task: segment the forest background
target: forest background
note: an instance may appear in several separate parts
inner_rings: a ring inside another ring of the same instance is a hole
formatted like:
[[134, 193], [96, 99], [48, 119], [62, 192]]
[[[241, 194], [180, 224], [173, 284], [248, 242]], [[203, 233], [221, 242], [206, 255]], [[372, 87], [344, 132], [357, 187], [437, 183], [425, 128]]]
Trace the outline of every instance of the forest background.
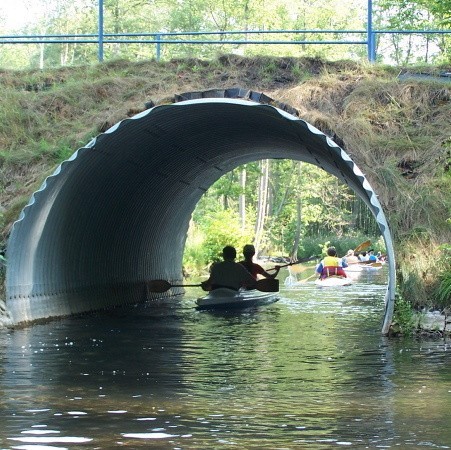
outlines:
[[[450, 71], [451, 41], [450, 35], [389, 34], [378, 39], [379, 64], [367, 65], [364, 46], [323, 44], [319, 46], [299, 45], [164, 45], [160, 62], [152, 60], [154, 50], [145, 44], [111, 44], [106, 47], [106, 64], [96, 64], [97, 52], [95, 45], [67, 44], [0, 45], [2, 107], [0, 114], [0, 209], [1, 245], [5, 247], [11, 226], [32, 194], [61, 161], [109, 126], [142, 109], [143, 99], [164, 103], [176, 93], [213, 88], [238, 86], [263, 92], [298, 109], [302, 117], [336, 140], [350, 155], [367, 176], [381, 201], [394, 237], [401, 297], [417, 308], [451, 305], [451, 209], [450, 150], [451, 144], [450, 83], [439, 76]], [[376, 250], [385, 251], [374, 219], [363, 202], [334, 178], [314, 166], [294, 161], [264, 160], [239, 167], [216, 182], [198, 204], [193, 216], [185, 252], [185, 264], [187, 271], [201, 271], [216, 257], [224, 244], [242, 245], [254, 241], [260, 255], [287, 256], [296, 259], [318, 255], [330, 241], [341, 254], [370, 238]], [[168, 1], [164, 0], [105, 0], [105, 33], [305, 29], [365, 29], [366, 0], [311, 0], [307, 1], [235, 0], [216, 2], [209, 0]], [[97, 13], [96, 1], [23, 0], [33, 20], [23, 20], [13, 31], [5, 10], [0, 9], [0, 34], [47, 34], [96, 33]], [[375, 4], [375, 22], [380, 29], [450, 29], [451, 1], [377, 0]], [[309, 39], [323, 39], [320, 34]]]

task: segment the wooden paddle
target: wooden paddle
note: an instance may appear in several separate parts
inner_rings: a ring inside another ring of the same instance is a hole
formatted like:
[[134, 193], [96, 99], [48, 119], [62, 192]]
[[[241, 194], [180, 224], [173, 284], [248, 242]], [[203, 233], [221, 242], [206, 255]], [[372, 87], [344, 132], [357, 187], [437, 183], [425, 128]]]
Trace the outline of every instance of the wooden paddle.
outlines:
[[367, 248], [371, 245], [371, 241], [370, 240], [366, 240], [368, 241], [363, 242], [357, 246], [354, 250], [354, 253], [361, 251]]
[[383, 264], [379, 262], [369, 261], [361, 261], [357, 264], [365, 265], [369, 265], [373, 267], [381, 267]]
[[[151, 280], [146, 283], [148, 291], [158, 293], [162, 293], [167, 291], [173, 287], [201, 287], [201, 284], [172, 284], [165, 280]], [[270, 278], [264, 278], [257, 281], [255, 288], [260, 291], [265, 292], [279, 292], [279, 280]]]
[[[354, 254], [369, 247], [371, 245], [371, 241], [369, 240], [366, 241], [361, 243], [353, 250]], [[361, 261], [357, 261], [348, 263], [350, 265], [355, 264], [359, 264], [360, 262]], [[344, 257], [346, 257], [345, 255]]]
[[318, 275], [315, 271], [315, 273], [308, 277], [299, 281], [298, 282], [298, 283], [302, 283], [306, 282], [312, 278], [316, 276], [319, 276], [319, 273]]

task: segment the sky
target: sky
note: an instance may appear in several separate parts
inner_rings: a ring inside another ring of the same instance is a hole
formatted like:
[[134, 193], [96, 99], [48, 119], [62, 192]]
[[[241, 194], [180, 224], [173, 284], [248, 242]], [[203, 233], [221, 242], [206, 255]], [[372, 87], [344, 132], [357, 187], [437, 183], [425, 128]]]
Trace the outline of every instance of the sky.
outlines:
[[32, 16], [33, 12], [30, 8], [26, 6], [23, 0], [16, 0], [12, 1], [6, 0], [0, 0], [0, 16], [1, 20], [0, 23], [4, 25], [7, 30], [11, 30], [15, 29], [20, 28], [26, 24]]

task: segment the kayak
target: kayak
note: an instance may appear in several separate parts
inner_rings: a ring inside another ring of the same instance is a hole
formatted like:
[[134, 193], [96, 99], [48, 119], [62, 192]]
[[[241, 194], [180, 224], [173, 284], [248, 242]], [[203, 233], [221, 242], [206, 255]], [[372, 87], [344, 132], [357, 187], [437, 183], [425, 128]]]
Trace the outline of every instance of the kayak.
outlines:
[[348, 278], [341, 277], [335, 276], [331, 276], [329, 277], [315, 280], [315, 284], [318, 286], [323, 287], [332, 287], [343, 286], [347, 286], [352, 284], [352, 280]]
[[381, 263], [371, 263], [367, 264], [362, 264], [359, 266], [363, 269], [361, 270], [378, 270], [382, 268], [383, 266], [383, 264]]
[[358, 273], [362, 272], [363, 268], [361, 265], [357, 264], [352, 264], [345, 268], [344, 267], [345, 272], [350, 273]]
[[232, 289], [224, 288], [219, 288], [210, 292], [205, 296], [201, 297], [196, 300], [197, 305], [196, 309], [200, 310], [205, 309], [237, 309], [270, 304], [279, 300], [279, 292], [264, 292], [257, 290], [242, 290], [236, 291]]

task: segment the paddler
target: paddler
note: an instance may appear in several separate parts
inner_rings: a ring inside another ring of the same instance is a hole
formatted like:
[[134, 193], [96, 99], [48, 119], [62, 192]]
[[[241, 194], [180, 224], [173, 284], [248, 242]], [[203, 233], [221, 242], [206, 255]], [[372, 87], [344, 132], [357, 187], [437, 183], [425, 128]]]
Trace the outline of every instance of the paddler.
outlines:
[[235, 261], [236, 255], [236, 249], [232, 246], [225, 246], [222, 253], [223, 261], [213, 264], [211, 270], [209, 279], [201, 283], [202, 289], [208, 291], [220, 288], [227, 288], [238, 291], [242, 287], [249, 289], [255, 288], [256, 284], [256, 281], [250, 273], [240, 264]]
[[338, 276], [346, 278], [347, 276], [344, 270], [348, 265], [344, 260], [344, 258], [337, 257], [337, 252], [335, 247], [332, 246], [327, 249], [327, 256], [317, 265], [316, 271], [320, 276], [321, 280], [331, 276]]
[[243, 265], [250, 274], [257, 280], [259, 274], [260, 275], [266, 278], [275, 278], [279, 272], [280, 268], [279, 266], [274, 267], [275, 273], [273, 274], [268, 273], [261, 265], [254, 262], [253, 258], [256, 252], [254, 245], [248, 244], [243, 247], [243, 252], [244, 260], [240, 261], [239, 260], [239, 264]]
[[352, 249], [350, 249], [344, 258], [347, 264], [357, 264], [359, 263], [359, 259], [356, 255], [355, 257], [354, 250]]

